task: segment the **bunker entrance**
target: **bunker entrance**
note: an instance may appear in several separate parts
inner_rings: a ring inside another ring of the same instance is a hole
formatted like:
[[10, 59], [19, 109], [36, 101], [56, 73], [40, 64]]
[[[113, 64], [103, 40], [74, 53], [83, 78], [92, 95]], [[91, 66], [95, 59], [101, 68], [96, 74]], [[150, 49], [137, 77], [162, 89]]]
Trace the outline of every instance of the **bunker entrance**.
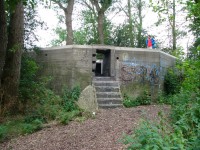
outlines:
[[108, 50], [98, 50], [97, 48], [96, 53], [96, 63], [95, 76], [110, 76], [110, 72], [111, 56], [111, 50], [107, 49]]

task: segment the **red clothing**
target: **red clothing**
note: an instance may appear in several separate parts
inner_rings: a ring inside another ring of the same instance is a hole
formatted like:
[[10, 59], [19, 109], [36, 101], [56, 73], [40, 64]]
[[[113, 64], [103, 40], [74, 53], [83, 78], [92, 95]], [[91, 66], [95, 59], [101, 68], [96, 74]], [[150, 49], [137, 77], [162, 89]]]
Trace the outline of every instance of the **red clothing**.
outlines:
[[147, 47], [152, 47], [152, 41], [149, 37], [148, 40]]

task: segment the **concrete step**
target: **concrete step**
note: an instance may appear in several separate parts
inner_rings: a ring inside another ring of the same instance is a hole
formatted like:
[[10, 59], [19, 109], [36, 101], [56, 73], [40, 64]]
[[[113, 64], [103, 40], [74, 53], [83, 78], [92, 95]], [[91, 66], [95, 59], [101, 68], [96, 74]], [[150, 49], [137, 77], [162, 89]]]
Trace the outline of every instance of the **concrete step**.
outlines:
[[117, 86], [118, 88], [119, 84], [117, 81], [116, 81], [93, 81], [94, 86]]
[[97, 98], [98, 105], [99, 104], [122, 104], [122, 99], [120, 98]]
[[119, 92], [119, 87], [115, 86], [95, 86], [96, 91], [99, 92]]
[[116, 108], [123, 107], [123, 105], [121, 104], [99, 104], [99, 106], [98, 104], [99, 108], [106, 109], [112, 108]]
[[93, 81], [115, 81], [115, 78], [113, 77], [95, 77], [94, 76]]
[[98, 98], [121, 98], [120, 93], [118, 92], [96, 92], [97, 99]]
[[94, 78], [93, 79], [93, 85], [95, 86], [96, 92], [97, 101], [99, 108], [103, 108], [107, 109], [108, 108], [112, 108], [123, 107], [120, 92], [119, 82], [114, 80], [114, 78], [110, 77], [96, 77]]

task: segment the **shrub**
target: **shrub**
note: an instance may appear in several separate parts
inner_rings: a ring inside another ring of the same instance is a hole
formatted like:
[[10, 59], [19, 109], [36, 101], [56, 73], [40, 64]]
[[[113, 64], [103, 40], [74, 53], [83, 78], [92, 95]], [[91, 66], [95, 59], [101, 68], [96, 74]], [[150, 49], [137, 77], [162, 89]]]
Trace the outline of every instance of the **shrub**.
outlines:
[[6, 138], [7, 133], [7, 129], [4, 125], [0, 125], [0, 142], [4, 141]]
[[126, 107], [133, 107], [141, 105], [147, 105], [151, 104], [151, 96], [150, 96], [148, 91], [143, 91], [143, 93], [136, 98], [135, 99], [131, 97], [126, 94], [124, 94], [123, 99], [123, 105]]
[[124, 93], [123, 100], [123, 104], [124, 106], [129, 108], [130, 107], [134, 107], [139, 105], [138, 101], [137, 101], [131, 97], [125, 94]]
[[73, 90], [70, 90], [65, 87], [63, 91], [63, 95], [62, 97], [63, 101], [62, 104], [64, 107], [65, 111], [72, 111], [78, 109], [78, 107], [76, 103], [75, 103], [78, 99], [80, 95], [80, 87], [78, 86], [76, 86], [71, 89]]
[[47, 77], [36, 77], [39, 67], [35, 61], [35, 60], [31, 58], [26, 55], [24, 55], [22, 59], [21, 77], [20, 82], [20, 104], [19, 109], [23, 115], [20, 119], [13, 119], [4, 123], [3, 125], [0, 125], [0, 141], [23, 134], [29, 134], [41, 129], [43, 123], [52, 120], [57, 120], [62, 123], [66, 124], [70, 121], [76, 116], [81, 115], [81, 111], [76, 104], [76, 102], [80, 95], [80, 86], [73, 87], [75, 88], [69, 89], [65, 88], [61, 97], [57, 95], [51, 90], [47, 88], [47, 84], [48, 84], [51, 78]]
[[151, 104], [151, 97], [149, 92], [145, 90], [146, 91], [142, 91], [144, 92], [139, 96], [136, 98], [136, 102], [137, 100], [140, 104], [141, 105], [147, 105]]
[[0, 141], [2, 142], [8, 139], [15, 137], [19, 135], [29, 134], [39, 130], [42, 128], [42, 121], [41, 121], [37, 119], [30, 121], [32, 122], [27, 123], [25, 119], [21, 118], [17, 118], [15, 119], [9, 120], [1, 125], [0, 126]]
[[42, 129], [42, 121], [38, 119], [33, 120], [31, 123], [23, 123], [22, 126], [22, 134], [29, 134], [39, 130]]
[[151, 123], [149, 122], [145, 122], [137, 129], [133, 135], [126, 135], [124, 139], [124, 143], [129, 145], [128, 149], [156, 149], [169, 150], [173, 149], [188, 150], [200, 150], [200, 60], [198, 59], [196, 60], [186, 60], [182, 63], [176, 64], [175, 72], [170, 69], [165, 77], [165, 94], [160, 95], [159, 102], [171, 104], [171, 111], [170, 122], [162, 121], [158, 124]]
[[75, 117], [80, 115], [80, 111], [78, 110], [74, 110], [70, 112], [65, 112], [61, 113], [61, 115], [59, 117], [59, 121], [63, 124], [68, 124], [71, 120], [72, 122], [73, 117], [74, 119]]
[[158, 125], [160, 124], [154, 124], [146, 121], [141, 124], [140, 128], [136, 129], [134, 134], [132, 135], [127, 135], [124, 137], [123, 142], [124, 144], [128, 144], [128, 149], [131, 150], [153, 150], [151, 149], [159, 150], [163, 150], [180, 149], [184, 149], [185, 140], [184, 139], [182, 134], [180, 130], [177, 130], [173, 132], [171, 132], [166, 124]]
[[[189, 139], [187, 140], [192, 141], [196, 138], [199, 137], [200, 133], [200, 94], [198, 93], [196, 93], [194, 97], [193, 93], [191, 96], [191, 93], [187, 93], [189, 98], [185, 99], [186, 100], [181, 101], [181, 99], [176, 101], [180, 102], [175, 104], [177, 105], [172, 105], [172, 113], [171, 117], [173, 122], [176, 126], [178, 128], [183, 132], [184, 138]], [[184, 92], [184, 94], [180, 93], [179, 95], [186, 95]]]
[[181, 73], [177, 74], [179, 73], [175, 73], [175, 71], [170, 68], [171, 69], [168, 69], [166, 74], [164, 78], [164, 90], [167, 95], [174, 94], [178, 93], [180, 91], [181, 83], [182, 79], [183, 81], [183, 74]]
[[137, 129], [133, 135], [126, 135], [124, 139], [124, 143], [129, 145], [129, 149], [167, 149], [165, 150], [172, 149], [186, 149], [191, 150], [200, 149], [200, 96], [199, 92], [195, 93], [191, 93], [190, 91], [185, 90], [181, 90], [180, 93], [170, 96], [172, 109], [170, 121], [169, 123], [161, 118], [161, 122], [158, 124], [147, 122], [143, 122], [141, 126]]
[[27, 103], [27, 101], [32, 100], [34, 100], [34, 97], [38, 94], [34, 91], [36, 91], [36, 89], [40, 87], [39, 83], [36, 79], [36, 75], [38, 71], [39, 67], [33, 58], [30, 57], [26, 55], [23, 55], [22, 60], [21, 72], [20, 83], [20, 88], [19, 86], [20, 92], [20, 99], [22, 102], [23, 103]]

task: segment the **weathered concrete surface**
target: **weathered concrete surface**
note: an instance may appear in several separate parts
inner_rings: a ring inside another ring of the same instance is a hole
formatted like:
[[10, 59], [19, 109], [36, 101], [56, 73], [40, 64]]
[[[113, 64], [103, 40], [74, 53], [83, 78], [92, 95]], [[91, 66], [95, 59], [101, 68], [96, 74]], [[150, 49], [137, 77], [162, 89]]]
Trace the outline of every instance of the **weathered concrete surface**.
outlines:
[[168, 67], [171, 67], [175, 64], [176, 58], [159, 50], [155, 50], [138, 48], [118, 47], [102, 45], [67, 45], [67, 46], [48, 48], [42, 49], [40, 54], [36, 56], [37, 60], [42, 66], [41, 73], [42, 75], [51, 76], [52, 78], [50, 85], [51, 88], [59, 93], [64, 85], [67, 85], [68, 87], [72, 87], [76, 85], [80, 85], [82, 89], [91, 84], [92, 80], [95, 75], [94, 71], [96, 68], [96, 56], [97, 50], [100, 51], [110, 50], [110, 58], [109, 62], [110, 70], [109, 74], [117, 80], [123, 85], [134, 83], [143, 85], [146, 84], [150, 86], [153, 92], [162, 87], [165, 73]]
[[98, 108], [98, 106], [97, 101], [95, 88], [92, 86], [90, 85], [88, 86], [82, 91], [79, 99], [77, 103], [79, 107], [87, 111], [92, 112], [97, 112]]

